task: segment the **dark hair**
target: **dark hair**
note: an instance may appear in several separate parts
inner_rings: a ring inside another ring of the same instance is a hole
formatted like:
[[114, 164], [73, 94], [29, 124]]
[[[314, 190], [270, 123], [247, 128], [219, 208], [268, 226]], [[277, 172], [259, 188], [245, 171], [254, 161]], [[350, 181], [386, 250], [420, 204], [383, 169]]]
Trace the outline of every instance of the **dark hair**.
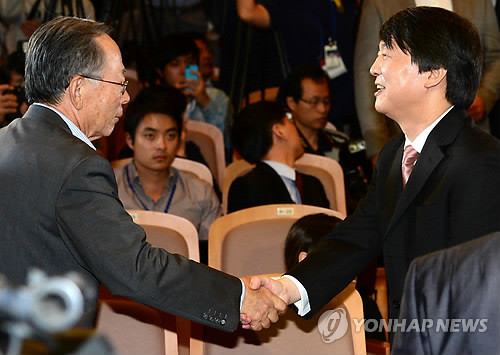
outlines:
[[107, 25], [90, 20], [68, 17], [57, 17], [38, 28], [29, 39], [26, 60], [25, 80], [26, 84], [26, 97], [30, 103], [38, 102], [50, 104], [58, 104], [64, 92], [73, 77], [79, 74], [94, 75], [99, 75], [105, 59], [103, 50], [95, 40], [98, 36], [110, 33], [110, 29]]
[[161, 38], [155, 43], [154, 60], [154, 64], [156, 68], [162, 71], [167, 64], [178, 57], [191, 54], [196, 62], [198, 62], [199, 53], [198, 48], [190, 35], [182, 34], [172, 34]]
[[286, 79], [284, 83], [284, 97], [292, 97], [295, 102], [297, 102], [301, 99], [303, 94], [302, 87], [302, 81], [305, 79], [310, 79], [314, 82], [319, 84], [324, 82], [325, 80], [328, 86], [329, 79], [328, 75], [319, 65], [309, 64], [304, 64], [296, 67], [290, 72]]
[[124, 126], [125, 130], [130, 136], [133, 142], [134, 140], [137, 127], [143, 120], [146, 115], [150, 113], [158, 113], [167, 115], [174, 119], [177, 125], [177, 130], [180, 135], [183, 125], [183, 114], [186, 108], [187, 102], [185, 97], [181, 91], [172, 87], [162, 86], [154, 86], [143, 89], [129, 105], [125, 113]]
[[393, 40], [403, 52], [411, 56], [412, 63], [418, 65], [420, 73], [436, 69], [443, 68], [447, 70], [446, 81], [446, 99], [452, 104], [460, 108], [468, 108], [474, 100], [480, 82], [482, 62], [482, 51], [480, 37], [475, 27], [471, 22], [455, 13], [441, 8], [431, 7], [413, 7], [399, 12], [390, 18], [380, 29], [380, 38], [388, 48], [392, 50]]
[[286, 237], [284, 253], [286, 269], [289, 270], [298, 263], [298, 258], [301, 251], [308, 252], [317, 244], [322, 237], [333, 230], [337, 224], [343, 221], [337, 217], [321, 213], [304, 216], [297, 220], [291, 227]]
[[257, 163], [268, 153], [272, 146], [272, 128], [274, 124], [283, 122], [286, 116], [286, 112], [281, 105], [275, 102], [267, 101], [261, 101], [246, 106], [237, 116], [233, 124], [232, 133], [231, 137], [235, 150], [246, 160], [251, 163]]

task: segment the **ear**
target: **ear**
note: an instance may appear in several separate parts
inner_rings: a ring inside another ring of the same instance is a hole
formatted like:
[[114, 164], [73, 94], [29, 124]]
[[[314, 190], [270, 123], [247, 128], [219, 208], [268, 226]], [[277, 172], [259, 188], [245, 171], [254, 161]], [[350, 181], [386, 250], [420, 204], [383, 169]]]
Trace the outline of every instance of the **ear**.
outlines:
[[281, 123], [276, 123], [272, 126], [273, 140], [275, 136], [276, 138], [281, 140], [286, 138], [285, 130], [284, 129], [284, 125]]
[[82, 95], [84, 80], [84, 78], [79, 76], [75, 76], [70, 82], [68, 88], [66, 89], [69, 96], [71, 102], [74, 107], [79, 110], [83, 108], [83, 99]]
[[304, 251], [301, 251], [298, 256], [298, 261], [299, 263], [305, 259], [307, 257], [308, 253]]
[[447, 70], [443, 68], [438, 68], [440, 69], [433, 69], [423, 74], [427, 76], [427, 79], [425, 83], [425, 88], [429, 89], [440, 85], [446, 77], [447, 73]]
[[132, 138], [128, 132], [126, 132], [126, 134], [125, 138], [127, 146], [132, 150], [134, 150], [134, 146]]
[[288, 96], [290, 97], [286, 97], [286, 101], [287, 105], [291, 111], [295, 111], [297, 103], [294, 100], [292, 96]]

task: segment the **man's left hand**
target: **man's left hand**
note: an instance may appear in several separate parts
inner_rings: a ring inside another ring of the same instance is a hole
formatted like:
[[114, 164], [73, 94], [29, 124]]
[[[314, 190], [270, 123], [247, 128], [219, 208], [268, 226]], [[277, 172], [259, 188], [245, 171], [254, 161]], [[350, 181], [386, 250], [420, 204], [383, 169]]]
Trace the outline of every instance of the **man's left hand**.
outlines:
[[200, 71], [192, 71], [191, 73], [197, 76], [198, 80], [185, 79], [185, 84], [184, 93], [188, 95], [188, 96], [192, 96], [201, 107], [205, 108], [210, 104], [210, 99], [207, 94], [205, 82], [202, 77]]

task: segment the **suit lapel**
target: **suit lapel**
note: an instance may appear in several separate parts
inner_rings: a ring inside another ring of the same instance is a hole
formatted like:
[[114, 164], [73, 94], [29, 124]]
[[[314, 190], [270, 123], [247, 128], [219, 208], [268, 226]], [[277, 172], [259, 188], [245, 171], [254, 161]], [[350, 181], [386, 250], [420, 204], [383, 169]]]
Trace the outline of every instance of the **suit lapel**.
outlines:
[[[428, 137], [422, 151], [412, 172], [405, 188], [400, 195], [399, 199], [392, 200], [396, 205], [389, 224], [386, 230], [385, 236], [386, 238], [395, 222], [401, 217], [421, 190], [435, 169], [445, 157], [444, 151], [446, 146], [452, 143], [462, 129], [466, 120], [465, 112], [454, 108], [446, 115], [434, 129]], [[394, 186], [402, 186], [401, 182], [397, 185], [395, 179], [401, 180], [401, 160], [404, 141], [398, 150], [393, 163], [386, 188], [390, 190], [391, 188], [389, 184], [393, 184], [392, 190], [399, 190]]]

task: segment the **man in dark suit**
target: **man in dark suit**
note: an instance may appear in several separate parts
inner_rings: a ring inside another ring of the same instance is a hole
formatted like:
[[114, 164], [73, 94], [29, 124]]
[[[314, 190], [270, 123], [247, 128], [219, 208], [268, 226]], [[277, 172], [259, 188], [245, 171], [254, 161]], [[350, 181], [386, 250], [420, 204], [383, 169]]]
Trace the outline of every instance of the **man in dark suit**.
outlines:
[[288, 118], [285, 111], [278, 103], [263, 101], [248, 106], [240, 112], [233, 126], [232, 137], [233, 146], [248, 162], [256, 164], [255, 168], [247, 174], [234, 180], [230, 187], [228, 195], [228, 212], [232, 212], [246, 208], [262, 205], [284, 203], [298, 203], [329, 208], [329, 203], [320, 181], [313, 177], [294, 171], [295, 161], [303, 155], [304, 151], [299, 135], [295, 126]]
[[378, 56], [371, 68], [377, 89], [375, 108], [398, 122], [404, 134], [387, 144], [380, 154], [369, 192], [354, 214], [323, 239], [307, 258], [278, 282], [256, 277], [252, 281], [252, 288], [263, 284], [272, 288], [290, 303], [297, 303], [301, 315], [311, 316], [339, 292], [376, 256], [383, 250], [389, 293], [390, 318], [398, 318], [405, 276], [411, 261], [416, 257], [470, 240], [500, 229], [500, 144], [496, 139], [476, 127], [464, 111], [473, 101], [479, 85], [482, 59], [480, 39], [474, 27], [469, 21], [450, 11], [432, 7], [418, 7], [403, 10], [389, 19], [381, 28]]
[[[277, 320], [278, 314], [272, 307], [281, 308], [280, 300], [269, 293], [256, 294], [242, 283], [247, 282], [154, 247], [147, 243], [144, 230], [134, 223], [118, 198], [117, 186], [111, 166], [95, 149], [91, 141], [110, 134], [123, 112], [122, 105], [129, 101], [120, 50], [108, 34], [107, 26], [93, 21], [62, 17], [53, 20], [44, 25], [30, 38], [26, 60], [26, 95], [32, 105], [26, 114], [0, 131], [0, 241], [0, 273], [14, 284], [24, 283], [28, 269], [37, 267], [52, 275], [75, 271], [86, 277], [95, 288], [101, 282], [113, 293], [160, 309], [169, 313], [211, 326], [230, 331], [235, 330], [240, 319], [240, 310], [248, 316], [256, 315], [258, 322], [252, 323], [252, 328], [259, 329]], [[82, 323], [89, 325], [93, 319], [89, 318]]]
[[[496, 354], [500, 348], [500, 257], [500, 231], [441, 251], [432, 253], [415, 259], [411, 264], [407, 274], [400, 316], [400, 324], [405, 320], [406, 331], [396, 333], [391, 354]], [[419, 331], [415, 329], [408, 329], [409, 324], [414, 318], [417, 322]]]

